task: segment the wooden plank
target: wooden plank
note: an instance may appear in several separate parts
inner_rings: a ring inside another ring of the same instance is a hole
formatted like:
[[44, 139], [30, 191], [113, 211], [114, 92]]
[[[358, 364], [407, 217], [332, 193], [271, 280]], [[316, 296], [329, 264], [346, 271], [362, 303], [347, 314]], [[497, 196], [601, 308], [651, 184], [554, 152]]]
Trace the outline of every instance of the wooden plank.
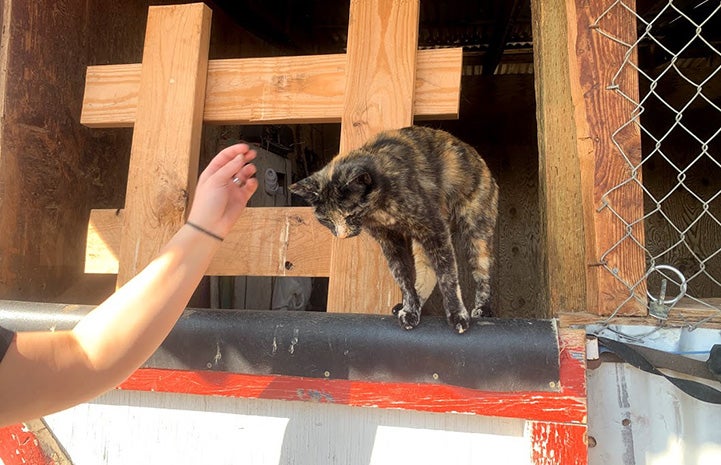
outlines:
[[[714, 298], [702, 299], [703, 303], [683, 297], [670, 311], [667, 319], [663, 320], [665, 325], [669, 327], [687, 327], [702, 321], [701, 328], [721, 328], [721, 311], [717, 310], [721, 307], [721, 298]], [[575, 312], [573, 313], [562, 313], [558, 315], [561, 326], [566, 327], [574, 327], [605, 323], [607, 318], [586, 312]], [[632, 316], [620, 316], [613, 319], [613, 324], [626, 325], [641, 325], [656, 326], [660, 324], [661, 320], [648, 316], [644, 317]]]
[[[340, 153], [344, 153], [363, 144], [371, 136], [385, 129], [409, 126], [413, 121], [413, 106], [419, 12], [419, 1], [381, 0], [351, 1], [347, 53], [347, 75], [343, 113], [341, 122]], [[378, 244], [364, 233], [357, 237], [349, 239], [333, 239], [327, 308], [328, 312], [385, 313], [401, 300], [400, 290], [392, 277]]]
[[536, 465], [586, 465], [588, 461], [587, 426], [583, 425], [549, 422], [534, 422], [529, 423], [528, 428], [532, 443], [531, 454], [531, 464]]
[[547, 314], [559, 311], [581, 311], [586, 309], [586, 257], [580, 162], [577, 152], [579, 143], [587, 141], [577, 139], [571, 92], [569, 50], [559, 45], [567, 42], [566, 19], [564, 1], [532, 0], [534, 51], [534, 70], [537, 112], [539, 164], [539, 189], [541, 216], [541, 238], [546, 280], [545, 298], [540, 298], [538, 303], [549, 306], [543, 312]]
[[[535, 63], [542, 207], [545, 226], [542, 233], [546, 246], [546, 272], [548, 301], [552, 312], [585, 311], [608, 315], [620, 308], [619, 314], [645, 314], [645, 303], [629, 298], [630, 290], [599, 263], [604, 253], [613, 248], [613, 252], [605, 257], [605, 265], [628, 283], [637, 283], [645, 272], [644, 251], [629, 239], [617, 244], [626, 233], [625, 226], [605, 208], [603, 196], [612, 188], [632, 176], [612, 140], [612, 134], [631, 118], [633, 107], [621, 97], [606, 87], [621, 66], [626, 49], [603, 37], [589, 27], [604, 11], [603, 1], [575, 2], [533, 0], [532, 4], [534, 19]], [[627, 221], [643, 217], [643, 193], [638, 185], [630, 183], [609, 196], [614, 209]], [[641, 155], [640, 132], [632, 124], [615, 137], [632, 163], [638, 163]], [[609, 16], [614, 31], [621, 29], [626, 37], [635, 35], [635, 19], [630, 14]], [[637, 74], [627, 65], [619, 78], [625, 93], [632, 98], [638, 98]], [[633, 235], [640, 243], [644, 241], [643, 222], [633, 226]], [[644, 300], [646, 288], [641, 284], [635, 292]], [[558, 43], [566, 43], [567, 47], [558, 47]]]
[[[330, 270], [330, 249], [331, 233], [316, 220], [310, 207], [247, 208], [224, 241], [207, 272], [208, 275], [226, 276], [295, 276], [328, 277]], [[118, 273], [118, 252], [121, 240], [121, 228], [124, 212], [113, 210], [91, 210], [87, 242], [86, 273]]]
[[119, 389], [145, 391], [185, 393], [198, 395], [317, 402], [365, 407], [414, 410], [441, 413], [465, 413], [493, 417], [518, 418], [547, 422], [564, 422], [585, 427], [587, 421], [585, 343], [585, 330], [564, 330], [559, 332], [560, 354], [560, 374], [561, 390], [548, 392], [490, 392], [439, 384], [384, 383], [335, 379], [323, 379], [280, 376], [261, 376], [209, 371], [182, 371], [155, 369], [139, 369], [120, 385]]
[[[589, 27], [609, 6], [605, 0], [582, 1], [566, 2], [569, 21], [569, 50], [576, 52], [571, 54], [571, 89], [576, 105], [577, 138], [579, 142], [578, 153], [581, 160], [581, 176], [587, 232], [587, 260], [589, 285], [589, 311], [607, 316], [617, 311], [621, 315], [646, 315], [646, 286], [643, 280], [633, 292], [640, 299], [629, 299], [630, 289], [617, 278], [631, 284], [639, 282], [646, 271], [644, 250], [630, 239], [621, 240], [627, 233], [625, 225], [613, 215], [609, 208], [603, 208], [605, 193], [632, 177], [631, 170], [624, 161], [625, 156], [633, 166], [640, 166], [641, 155], [641, 140], [639, 127], [633, 124], [614, 134], [631, 119], [636, 107], [625, 99], [639, 100], [638, 73], [628, 64], [619, 72], [624, 60], [638, 63], [635, 48], [627, 58], [628, 48], [604, 37]], [[643, 217], [643, 191], [637, 183], [629, 183], [607, 195], [609, 204], [626, 222], [639, 221], [631, 230], [635, 240], [643, 244], [645, 240]], [[603, 27], [629, 43], [635, 43], [637, 35], [635, 14], [620, 7], [615, 14], [605, 16]], [[615, 80], [625, 94], [625, 98], [606, 86], [614, 81], [615, 74], [619, 73]], [[626, 8], [635, 11], [635, 0], [624, 3]], [[594, 265], [611, 249], [604, 259], [606, 268]], [[622, 156], [616, 144], [624, 151]], [[638, 172], [638, 183], [642, 179]]]
[[[70, 463], [62, 450], [58, 448], [59, 455], [55, 450], [47, 450], [45, 445], [38, 437], [35, 430], [28, 428], [23, 422], [18, 424], [0, 427], [0, 463], [7, 465], [21, 465], [25, 464], [48, 465], [66, 465]], [[37, 423], [37, 420], [30, 423]]]
[[[75, 113], [82, 100], [82, 90], [79, 86], [85, 72], [86, 62], [98, 50], [87, 51], [88, 43], [113, 36], [113, 30], [99, 35], [92, 25], [98, 20], [93, 13], [98, 2], [68, 0], [61, 5], [19, 0], [3, 0], [0, 12], [3, 25], [0, 51], [0, 99], [3, 109], [0, 124], [0, 295], [3, 299], [26, 300], [52, 300], [82, 274], [82, 265], [79, 261], [84, 244], [78, 239], [86, 227], [87, 211], [84, 207], [99, 192], [93, 173], [97, 166], [104, 166], [108, 136], [88, 132], [77, 123]], [[132, 16], [130, 7], [127, 17], [117, 19], [118, 29]], [[100, 184], [108, 180], [96, 178]]]
[[197, 175], [210, 35], [211, 10], [202, 3], [174, 6], [150, 7], [149, 11], [140, 80], [137, 111], [132, 144], [123, 228], [120, 249], [120, 264], [117, 285], [121, 286], [145, 266], [184, 221], [188, 192], [192, 192]]
[[[204, 122], [221, 124], [339, 123], [342, 115], [346, 82], [346, 55], [330, 55], [214, 60], [209, 61], [204, 114]], [[140, 64], [90, 66], [87, 70], [81, 123], [89, 127], [131, 127], [135, 120], [141, 68]], [[462, 48], [418, 51], [414, 111], [418, 119], [442, 119], [458, 117], [462, 55]]]

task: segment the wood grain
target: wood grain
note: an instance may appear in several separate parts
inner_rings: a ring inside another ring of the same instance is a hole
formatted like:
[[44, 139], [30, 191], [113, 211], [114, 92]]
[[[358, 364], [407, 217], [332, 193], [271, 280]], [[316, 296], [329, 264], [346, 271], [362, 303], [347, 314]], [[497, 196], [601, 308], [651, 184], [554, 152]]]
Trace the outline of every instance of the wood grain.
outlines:
[[[341, 121], [340, 154], [361, 146], [371, 136], [383, 130], [407, 126], [413, 123], [413, 106], [419, 12], [419, 1], [381, 0], [355, 1], [351, 2], [348, 36], [345, 96]], [[332, 240], [331, 265], [327, 310], [333, 312], [353, 311], [359, 313], [384, 313], [401, 300], [400, 290], [390, 274], [387, 263], [376, 242], [365, 233], [356, 238]]]
[[[631, 291], [622, 281], [634, 286], [645, 273], [644, 250], [628, 238], [622, 240], [627, 233], [625, 225], [604, 206], [607, 201], [626, 222], [643, 218], [643, 194], [639, 184], [629, 183], [618, 189], [612, 189], [631, 177], [631, 172], [612, 139], [619, 145], [632, 164], [638, 164], [641, 156], [641, 141], [638, 127], [632, 124], [614, 135], [632, 116], [633, 106], [615, 92], [606, 88], [621, 67], [627, 50], [588, 27], [604, 12], [606, 2], [600, 0], [565, 2], [558, 0], [534, 1], [534, 34], [538, 52], [534, 54], [538, 111], [540, 171], [545, 227], [542, 235], [547, 245], [546, 265], [548, 298], [551, 311], [586, 311], [607, 315], [619, 309], [619, 314], [643, 315], [646, 311], [644, 303], [628, 298]], [[635, 18], [630, 14], [607, 15], [604, 27], [627, 37], [635, 35]], [[638, 76], [627, 64], [616, 80], [630, 99], [638, 99]], [[640, 243], [644, 243], [644, 229], [641, 221], [632, 228], [633, 237]], [[645, 288], [642, 283], [634, 290], [641, 299], [645, 298]], [[606, 265], [615, 275], [599, 264], [603, 256]], [[568, 47], [557, 47], [564, 42]]]
[[[657, 326], [663, 323], [668, 327], [687, 327], [704, 320], [702, 328], [721, 328], [721, 312], [715, 309], [721, 308], [721, 298], [702, 299], [703, 304], [688, 298], [682, 298], [670, 311], [667, 319], [663, 321], [650, 316], [643, 317], [635, 316], [624, 316], [614, 317], [612, 323], [619, 325], [638, 325]], [[586, 312], [576, 312], [574, 313], [559, 313], [558, 318], [562, 327], [574, 327], [605, 323], [607, 318]]]
[[117, 285], [121, 286], [145, 266], [184, 221], [188, 192], [192, 192], [197, 176], [210, 35], [211, 11], [207, 6], [199, 3], [179, 6], [150, 7], [149, 11], [138, 96], [138, 103], [131, 152], [123, 228], [120, 249], [120, 263]]
[[530, 422], [528, 427], [532, 440], [531, 461], [532, 465], [584, 465], [588, 464], [587, 425], [574, 425], [546, 422]]
[[[607, 9], [607, 2], [600, 0], [567, 2], [569, 22], [569, 47], [571, 51], [571, 89], [576, 106], [577, 137], [584, 140], [579, 147], [586, 233], [587, 278], [589, 282], [588, 305], [591, 312], [607, 315], [617, 311], [622, 315], [646, 315], [645, 285], [642, 281], [633, 291], [639, 299], [629, 299], [630, 291], [626, 283], [633, 285], [646, 273], [644, 250], [626, 236], [626, 226], [607, 208], [603, 208], [606, 201], [625, 221], [632, 222], [643, 218], [643, 192], [638, 184], [632, 182], [616, 188], [633, 175], [624, 157], [634, 166], [639, 166], [641, 158], [641, 141], [639, 127], [633, 124], [625, 126], [632, 117], [634, 106], [625, 99], [639, 100], [638, 75], [634, 68], [626, 64], [620, 72], [625, 59], [637, 63], [635, 49], [627, 59], [628, 49], [602, 36], [589, 27]], [[632, 12], [619, 8], [616, 14], [604, 16], [603, 27], [632, 44], [636, 36], [636, 19]], [[631, 233], [637, 242], [644, 243], [645, 235], [643, 221], [633, 226]], [[616, 82], [626, 98], [606, 86]], [[592, 266], [604, 257], [605, 267]], [[635, 1], [624, 4], [631, 10], [635, 10]]]
[[[221, 276], [293, 276], [328, 277], [330, 270], [330, 232], [317, 221], [310, 207], [260, 207], [246, 209], [215, 256], [206, 274]], [[113, 210], [93, 210], [91, 214], [86, 259], [86, 273], [118, 273], [118, 252], [121, 240], [121, 228], [124, 212]]]
[[533, 16], [534, 58], [539, 154], [539, 189], [541, 216], [541, 237], [546, 279], [546, 297], [549, 313], [563, 309], [569, 311], [581, 311], [586, 309], [586, 256], [580, 161], [576, 151], [585, 139], [577, 139], [571, 91], [570, 64], [567, 49], [558, 45], [567, 42], [567, 20], [563, 1], [550, 1], [532, 0]]
[[[204, 113], [204, 121], [210, 123], [227, 124], [336, 123], [341, 121], [346, 83], [346, 55], [325, 55], [215, 60], [209, 60]], [[132, 127], [136, 118], [141, 65], [137, 64], [91, 66], [87, 68], [81, 123], [89, 127]], [[442, 119], [458, 117], [462, 55], [462, 48], [418, 50], [414, 111], [417, 119]]]

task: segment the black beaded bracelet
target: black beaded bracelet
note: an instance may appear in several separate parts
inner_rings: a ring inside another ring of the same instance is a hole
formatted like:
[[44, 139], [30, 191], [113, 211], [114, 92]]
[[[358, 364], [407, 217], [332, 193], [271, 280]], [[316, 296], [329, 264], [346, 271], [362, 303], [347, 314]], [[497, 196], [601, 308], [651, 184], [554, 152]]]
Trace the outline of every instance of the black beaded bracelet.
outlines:
[[220, 236], [198, 225], [188, 221], [186, 221], [186, 224], [203, 233], [219, 241], [223, 241], [223, 237]]

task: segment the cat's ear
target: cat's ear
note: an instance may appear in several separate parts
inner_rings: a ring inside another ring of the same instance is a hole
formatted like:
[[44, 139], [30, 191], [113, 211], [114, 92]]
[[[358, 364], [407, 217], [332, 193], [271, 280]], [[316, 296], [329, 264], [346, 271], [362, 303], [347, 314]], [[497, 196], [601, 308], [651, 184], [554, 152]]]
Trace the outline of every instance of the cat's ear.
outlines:
[[373, 181], [372, 177], [370, 173], [364, 169], [361, 169], [354, 173], [347, 184], [348, 187], [355, 188], [364, 191], [371, 185]]
[[319, 184], [314, 176], [309, 176], [289, 186], [290, 192], [297, 195], [307, 202], [312, 203], [319, 198]]

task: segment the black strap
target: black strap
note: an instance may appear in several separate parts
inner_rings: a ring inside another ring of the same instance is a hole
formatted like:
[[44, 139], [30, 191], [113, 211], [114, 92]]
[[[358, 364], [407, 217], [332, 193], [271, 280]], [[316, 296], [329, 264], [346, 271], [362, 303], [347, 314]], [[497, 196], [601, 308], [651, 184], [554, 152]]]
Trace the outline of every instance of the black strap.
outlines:
[[682, 379], [667, 375], [660, 371], [635, 349], [631, 345], [607, 338], [597, 337], [599, 342], [614, 353], [623, 360], [633, 366], [646, 372], [658, 375], [665, 378], [677, 387], [689, 395], [699, 400], [710, 403], [717, 404], [721, 404], [721, 391], [702, 383], [690, 380]]
[[711, 349], [709, 358], [706, 363], [706, 366], [711, 374], [721, 383], [721, 344], [716, 344]]

